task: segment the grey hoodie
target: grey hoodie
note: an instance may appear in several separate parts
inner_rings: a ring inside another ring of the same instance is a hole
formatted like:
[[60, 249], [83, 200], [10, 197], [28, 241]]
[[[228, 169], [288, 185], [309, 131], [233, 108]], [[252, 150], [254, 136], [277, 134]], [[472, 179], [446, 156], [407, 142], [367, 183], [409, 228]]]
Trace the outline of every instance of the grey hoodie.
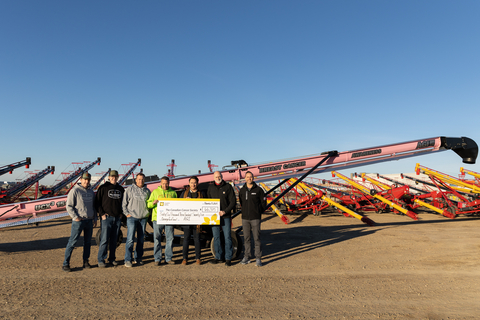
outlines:
[[72, 220], [79, 218], [84, 219], [92, 219], [97, 220], [97, 216], [96, 212], [94, 208], [94, 203], [95, 195], [92, 189], [89, 187], [86, 189], [79, 184], [76, 184], [68, 194], [67, 198], [67, 202], [66, 206], [68, 214], [71, 216]]
[[148, 217], [150, 213], [147, 207], [146, 202], [150, 196], [151, 192], [145, 185], [141, 188], [134, 184], [127, 188], [123, 196], [122, 207], [124, 216], [130, 215], [135, 218], [140, 219]]

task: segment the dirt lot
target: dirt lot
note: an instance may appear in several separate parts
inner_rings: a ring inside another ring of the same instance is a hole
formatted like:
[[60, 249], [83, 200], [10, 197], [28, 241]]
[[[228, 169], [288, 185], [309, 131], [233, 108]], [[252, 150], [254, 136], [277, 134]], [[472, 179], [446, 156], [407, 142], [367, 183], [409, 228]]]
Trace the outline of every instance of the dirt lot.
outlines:
[[[122, 265], [113, 268], [82, 270], [80, 240], [73, 254], [71, 265], [74, 270], [68, 274], [61, 270], [65, 246], [70, 234], [70, 219], [58, 219], [35, 226], [14, 227], [0, 230], [1, 287], [0, 294], [0, 318], [17, 319], [42, 318], [96, 319], [119, 318], [224, 319], [228, 318], [299, 319], [327, 318], [334, 319], [478, 319], [480, 315], [479, 291], [480, 281], [480, 219], [468, 217], [451, 220], [431, 214], [420, 214], [421, 221], [412, 221], [408, 217], [391, 214], [370, 214], [378, 226], [370, 227], [353, 218], [333, 214], [325, 216], [299, 215], [290, 216], [291, 224], [285, 226], [277, 216], [264, 215], [262, 229], [265, 267], [258, 268], [253, 264], [242, 266], [236, 261], [232, 267], [207, 264], [153, 266], [152, 243], [146, 243], [146, 263], [143, 267], [126, 268]], [[174, 249], [174, 260], [181, 262], [181, 247], [177, 245]], [[96, 264], [97, 246], [93, 246], [90, 262]], [[121, 244], [116, 255], [123, 260], [125, 245]], [[202, 255], [204, 262], [211, 258], [209, 249], [204, 249]]]

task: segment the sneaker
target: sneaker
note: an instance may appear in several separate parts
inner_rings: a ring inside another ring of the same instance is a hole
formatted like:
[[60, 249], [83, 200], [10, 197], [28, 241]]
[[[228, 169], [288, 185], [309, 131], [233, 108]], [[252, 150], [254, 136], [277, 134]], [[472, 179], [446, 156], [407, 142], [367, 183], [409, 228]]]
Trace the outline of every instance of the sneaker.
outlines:
[[159, 261], [155, 261], [154, 264], [154, 266], [160, 266], [161, 264], [161, 262]]
[[228, 267], [231, 266], [231, 260], [226, 260], [225, 265], [226, 266]]
[[256, 259], [256, 266], [258, 267], [262, 267], [263, 265], [261, 261], [261, 259]]
[[70, 272], [71, 270], [69, 265], [63, 265], [62, 268], [62, 270], [66, 272]]
[[106, 268], [107, 266], [103, 261], [99, 261], [98, 263], [98, 267], [101, 268]]
[[221, 262], [220, 260], [215, 259], [213, 260], [212, 260], [208, 263], [213, 264], [217, 264]]
[[129, 268], [133, 266], [131, 261], [125, 261], [125, 267], [129, 267]]
[[172, 260], [170, 260], [165, 262], [168, 264], [173, 265], [176, 263]]
[[187, 265], [187, 260], [184, 259], [181, 264], [183, 265]]
[[197, 265], [201, 265], [201, 260], [199, 259], [197, 259], [196, 262]]
[[111, 261], [110, 264], [114, 266], [117, 266], [119, 263], [116, 261]]
[[245, 265], [250, 263], [250, 260], [245, 257], [244, 257], [240, 263], [240, 264]]
[[88, 261], [85, 261], [83, 265], [83, 268], [86, 269], [91, 269], [91, 266]]
[[144, 264], [143, 261], [139, 260], [141, 261], [136, 261], [136, 265], [141, 266], [145, 265]]

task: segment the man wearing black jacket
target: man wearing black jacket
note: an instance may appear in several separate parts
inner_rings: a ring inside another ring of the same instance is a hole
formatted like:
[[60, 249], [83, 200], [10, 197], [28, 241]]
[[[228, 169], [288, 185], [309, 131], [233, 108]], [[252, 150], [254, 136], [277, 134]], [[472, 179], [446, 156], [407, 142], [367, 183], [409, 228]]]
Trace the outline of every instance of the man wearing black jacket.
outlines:
[[261, 216], [266, 207], [266, 202], [264, 190], [254, 182], [254, 178], [252, 173], [248, 171], [245, 176], [246, 183], [244, 185], [240, 190], [239, 195], [239, 199], [242, 209], [242, 226], [244, 237], [244, 256], [241, 262], [244, 265], [250, 263], [251, 247], [251, 234], [253, 234], [255, 249], [256, 266], [261, 267], [262, 265], [261, 258], [262, 254], [261, 247], [260, 234]]
[[117, 183], [118, 179], [118, 172], [115, 170], [111, 170], [109, 177], [109, 181], [105, 182], [98, 190], [96, 196], [96, 201], [97, 211], [100, 217], [101, 225], [101, 237], [98, 254], [98, 266], [102, 268], [106, 267], [105, 260], [107, 257], [107, 242], [109, 251], [108, 258], [108, 263], [115, 266], [117, 265], [115, 253], [117, 245], [118, 234], [121, 226], [122, 214], [123, 216], [122, 204], [124, 188]]
[[236, 201], [234, 190], [232, 186], [224, 181], [221, 173], [217, 171], [214, 174], [214, 183], [209, 185], [207, 192], [207, 198], [216, 199], [220, 199], [220, 226], [212, 226], [213, 237], [215, 253], [215, 259], [211, 263], [216, 264], [223, 260], [223, 250], [220, 238], [220, 228], [222, 228], [225, 241], [225, 265], [230, 267], [233, 254], [231, 231], [231, 212], [235, 209]]

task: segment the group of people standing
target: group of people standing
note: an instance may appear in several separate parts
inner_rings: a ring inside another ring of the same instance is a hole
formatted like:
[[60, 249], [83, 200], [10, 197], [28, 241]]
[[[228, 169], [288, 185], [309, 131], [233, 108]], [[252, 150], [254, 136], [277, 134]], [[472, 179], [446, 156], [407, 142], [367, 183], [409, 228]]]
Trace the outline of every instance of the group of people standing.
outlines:
[[[67, 211], [72, 219], [71, 235], [67, 244], [62, 270], [70, 271], [70, 259], [76, 243], [82, 232], [84, 236], [83, 261], [83, 269], [91, 268], [89, 262], [92, 233], [99, 217], [101, 225], [101, 234], [97, 261], [100, 268], [119, 265], [115, 255], [123, 214], [127, 219], [127, 234], [124, 263], [125, 267], [132, 267], [134, 261], [138, 267], [143, 264], [145, 227], [150, 216], [153, 223], [154, 237], [154, 266], [162, 265], [162, 232], [165, 233], [164, 261], [168, 264], [174, 264], [173, 253], [174, 225], [157, 224], [157, 202], [163, 198], [177, 198], [177, 192], [169, 187], [169, 177], [162, 177], [158, 188], [151, 192], [145, 185], [145, 177], [143, 173], [136, 174], [135, 183], [125, 190], [118, 182], [118, 171], [112, 170], [107, 181], [94, 193], [90, 186], [91, 175], [85, 172], [79, 182], [69, 193], [67, 199]], [[233, 256], [231, 232], [231, 216], [236, 207], [236, 199], [233, 187], [224, 181], [221, 173], [217, 171], [214, 175], [214, 182], [209, 185], [206, 195], [198, 189], [199, 179], [194, 176], [190, 177], [189, 184], [179, 198], [201, 198], [220, 199], [220, 225], [211, 226], [216, 257], [209, 263], [216, 264], [223, 262], [230, 267]], [[256, 266], [262, 266], [260, 234], [261, 214], [265, 211], [266, 203], [264, 190], [256, 184], [252, 172], [246, 172], [246, 182], [239, 192], [239, 198], [242, 209], [242, 225], [244, 236], [245, 251], [241, 264], [249, 264], [251, 255], [251, 235], [254, 239]], [[195, 248], [195, 264], [201, 265], [200, 226], [183, 226], [184, 236], [182, 265], [186, 265], [188, 261], [189, 239], [193, 236]], [[134, 238], [137, 233], [137, 244], [134, 251]], [[223, 231], [224, 245], [221, 240], [221, 230]]]

